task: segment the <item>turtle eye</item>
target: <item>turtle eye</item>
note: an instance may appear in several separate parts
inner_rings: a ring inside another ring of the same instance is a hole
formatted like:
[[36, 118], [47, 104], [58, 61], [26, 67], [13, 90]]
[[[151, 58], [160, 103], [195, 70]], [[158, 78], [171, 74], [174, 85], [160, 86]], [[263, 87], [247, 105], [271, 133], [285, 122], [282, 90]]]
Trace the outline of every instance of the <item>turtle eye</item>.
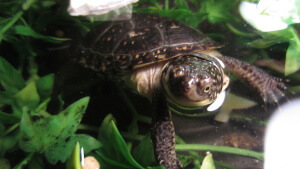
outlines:
[[208, 86], [204, 88], [204, 92], [206, 93], [210, 91], [210, 86]]

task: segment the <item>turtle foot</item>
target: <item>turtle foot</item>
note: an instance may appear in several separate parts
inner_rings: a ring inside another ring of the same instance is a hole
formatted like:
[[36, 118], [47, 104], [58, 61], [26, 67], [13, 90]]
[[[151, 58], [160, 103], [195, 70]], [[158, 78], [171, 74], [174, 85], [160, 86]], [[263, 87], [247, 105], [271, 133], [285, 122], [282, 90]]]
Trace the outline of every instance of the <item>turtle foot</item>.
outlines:
[[277, 78], [270, 75], [261, 69], [258, 68], [245, 62], [229, 57], [225, 56], [221, 56], [220, 58], [225, 64], [227, 69], [238, 76], [245, 81], [259, 93], [264, 103], [269, 104], [274, 104], [272, 103], [278, 104], [281, 98], [286, 98], [285, 95], [285, 91], [287, 88], [280, 78]]

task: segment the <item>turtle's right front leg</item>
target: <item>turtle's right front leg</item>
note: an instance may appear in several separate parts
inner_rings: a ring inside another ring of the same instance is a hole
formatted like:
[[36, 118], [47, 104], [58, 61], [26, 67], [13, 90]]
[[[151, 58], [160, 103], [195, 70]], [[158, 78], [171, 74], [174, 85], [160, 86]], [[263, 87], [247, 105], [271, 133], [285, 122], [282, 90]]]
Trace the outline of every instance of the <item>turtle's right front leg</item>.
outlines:
[[168, 108], [167, 102], [164, 95], [160, 94], [157, 94], [153, 99], [153, 103], [155, 108], [154, 110], [153, 127], [151, 132], [152, 140], [154, 145], [154, 149], [156, 158], [160, 165], [164, 166], [167, 169], [181, 169], [183, 168], [181, 164], [176, 155], [175, 148], [175, 133], [174, 126], [172, 120], [171, 113]]

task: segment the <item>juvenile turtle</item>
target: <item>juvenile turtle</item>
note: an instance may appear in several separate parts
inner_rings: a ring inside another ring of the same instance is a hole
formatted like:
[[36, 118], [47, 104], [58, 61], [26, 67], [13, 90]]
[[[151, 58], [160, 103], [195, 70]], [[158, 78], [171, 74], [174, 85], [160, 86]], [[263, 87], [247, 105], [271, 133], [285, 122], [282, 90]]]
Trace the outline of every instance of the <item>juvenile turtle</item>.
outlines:
[[175, 149], [175, 132], [168, 106], [170, 103], [182, 107], [200, 107], [208, 111], [212, 111], [220, 107], [224, 98], [224, 92], [228, 86], [229, 82], [229, 78], [224, 72], [225, 68], [238, 76], [255, 89], [261, 96], [264, 102], [277, 102], [284, 94], [285, 85], [276, 78], [249, 64], [230, 57], [224, 56], [213, 50], [221, 47], [201, 32], [182, 23], [171, 19], [154, 15], [144, 14], [133, 14], [132, 18], [128, 20], [105, 22], [95, 27], [83, 40], [74, 59], [83, 66], [94, 70], [100, 73], [112, 76], [114, 80], [121, 81], [138, 93], [148, 98], [153, 105], [154, 115], [153, 119], [152, 136], [156, 157], [160, 165], [162, 165], [167, 169], [173, 169], [182, 168], [181, 162], [177, 159]]

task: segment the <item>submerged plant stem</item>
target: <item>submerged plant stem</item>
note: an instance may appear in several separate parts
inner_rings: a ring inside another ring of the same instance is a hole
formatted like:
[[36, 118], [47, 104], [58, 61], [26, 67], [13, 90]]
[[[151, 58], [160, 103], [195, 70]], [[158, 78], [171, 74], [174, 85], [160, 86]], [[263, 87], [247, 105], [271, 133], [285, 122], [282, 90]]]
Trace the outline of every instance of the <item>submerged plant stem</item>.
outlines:
[[142, 141], [145, 136], [137, 134], [134, 134], [126, 132], [121, 132], [122, 137], [129, 139], [131, 139], [137, 141]]
[[23, 11], [19, 11], [12, 19], [9, 23], [4, 26], [0, 31], [0, 37], [3, 36], [4, 33], [18, 21], [23, 14], [24, 12]]
[[83, 124], [79, 124], [78, 126], [78, 130], [86, 130], [94, 132], [98, 132], [99, 131], [98, 127], [96, 127], [88, 125]]
[[[199, 155], [197, 152], [193, 151], [189, 151], [189, 153], [194, 159], [194, 164], [195, 162], [197, 166], [197, 163], [201, 163], [203, 161], [204, 157]], [[214, 160], [214, 163], [217, 167], [225, 169], [237, 169], [223, 162], [218, 161]], [[186, 142], [178, 136], [176, 136], [176, 142], [180, 144], [186, 144]]]
[[21, 161], [18, 165], [13, 168], [15, 169], [20, 169], [25, 168], [25, 167], [31, 160], [34, 154], [35, 153], [30, 153], [30, 155], [29, 153], [27, 157], [26, 155], [26, 158]]
[[255, 158], [262, 161], [264, 158], [264, 154], [262, 153], [257, 152], [249, 150], [237, 148], [224, 146], [205, 145], [203, 144], [177, 144], [176, 147], [176, 151], [208, 151], [226, 153], [238, 155], [246, 156]]
[[127, 95], [126, 94], [123, 89], [123, 88], [117, 85], [117, 88], [121, 96], [125, 102], [129, 109], [132, 114], [132, 123], [131, 123], [129, 128], [130, 132], [134, 133], [135, 134], [139, 133], [138, 132], [138, 125], [137, 123], [138, 113], [134, 106]]
[[226, 25], [228, 28], [229, 29], [234, 33], [241, 36], [252, 37], [257, 36], [255, 34], [247, 33], [241, 31], [235, 28], [230, 24], [226, 24]]
[[4, 136], [8, 134], [13, 131], [19, 127], [20, 123], [17, 123], [12, 126], [7, 130], [6, 131], [4, 134]]
[[291, 31], [293, 35], [293, 39], [296, 43], [298, 45], [296, 46], [300, 48], [300, 41], [299, 36], [296, 29], [294, 28], [292, 28]]

